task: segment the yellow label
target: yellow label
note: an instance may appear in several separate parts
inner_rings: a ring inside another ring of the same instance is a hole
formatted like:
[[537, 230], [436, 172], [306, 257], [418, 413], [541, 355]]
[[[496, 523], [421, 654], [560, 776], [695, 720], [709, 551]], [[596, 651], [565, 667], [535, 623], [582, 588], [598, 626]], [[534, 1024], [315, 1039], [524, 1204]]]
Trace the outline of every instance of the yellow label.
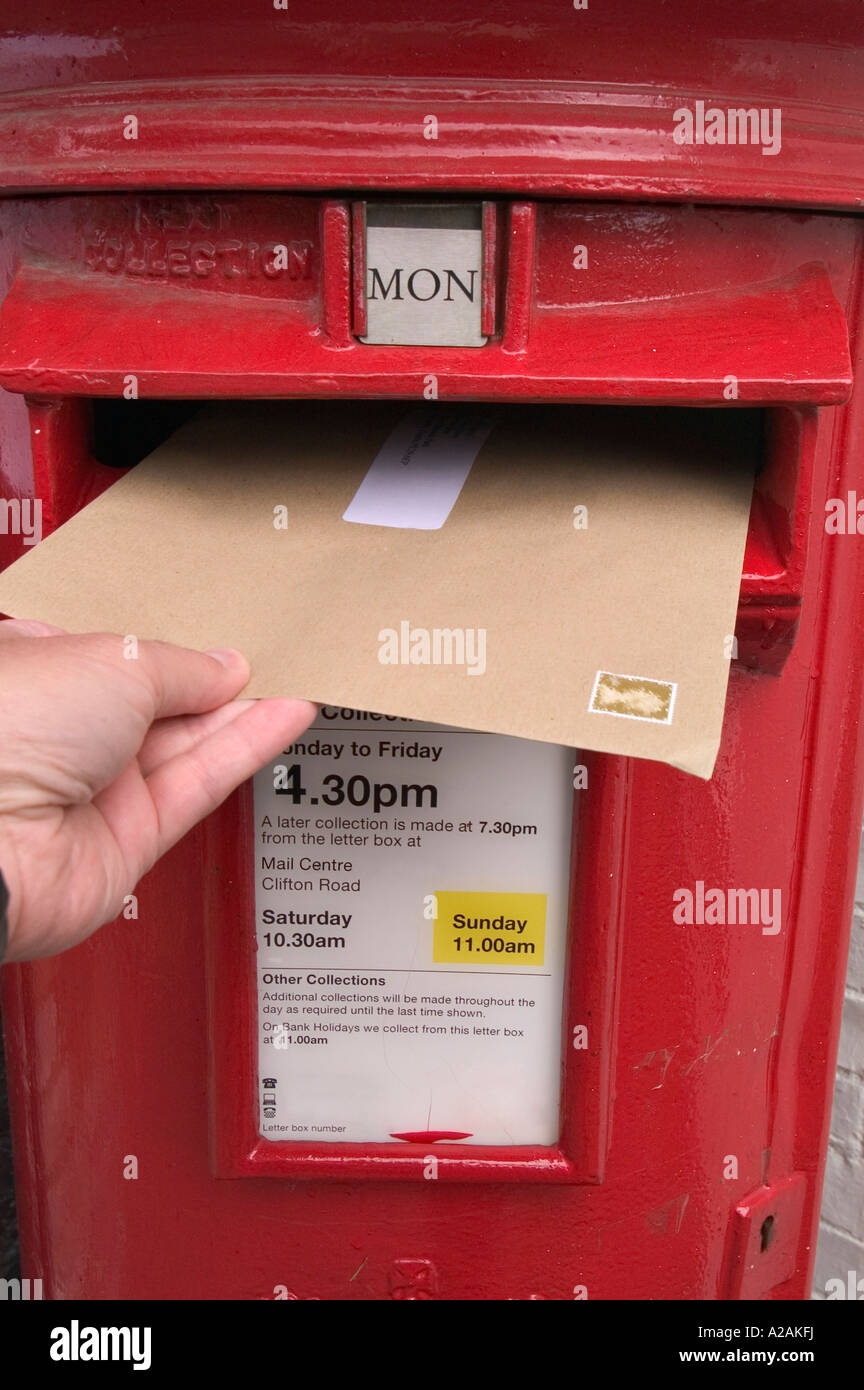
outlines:
[[544, 958], [547, 896], [539, 893], [440, 891], [436, 893], [437, 914], [433, 934], [433, 960], [442, 963], [542, 966]]

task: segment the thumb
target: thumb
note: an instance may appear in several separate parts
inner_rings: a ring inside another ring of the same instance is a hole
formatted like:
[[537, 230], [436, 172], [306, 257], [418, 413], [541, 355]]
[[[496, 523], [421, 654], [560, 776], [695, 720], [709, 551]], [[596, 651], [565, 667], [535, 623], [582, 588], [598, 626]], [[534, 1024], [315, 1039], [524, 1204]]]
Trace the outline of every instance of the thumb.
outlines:
[[146, 780], [158, 816], [159, 832], [158, 854], [162, 854], [182, 837], [191, 827], [217, 807], [234, 789], [249, 778], [302, 733], [317, 715], [317, 706], [307, 701], [280, 699], [257, 700], [235, 718], [191, 748], [160, 765]]

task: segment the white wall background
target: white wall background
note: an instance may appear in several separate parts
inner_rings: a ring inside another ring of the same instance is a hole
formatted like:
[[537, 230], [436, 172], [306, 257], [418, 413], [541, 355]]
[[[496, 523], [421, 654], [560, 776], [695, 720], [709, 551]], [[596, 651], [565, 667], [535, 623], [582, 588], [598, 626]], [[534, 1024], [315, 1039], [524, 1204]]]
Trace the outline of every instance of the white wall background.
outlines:
[[852, 940], [846, 988], [838, 1062], [813, 1290], [813, 1297], [824, 1298], [826, 1280], [833, 1278], [847, 1279], [849, 1270], [857, 1271], [857, 1279], [864, 1279], [864, 841], [862, 837], [859, 861], [852, 929]]

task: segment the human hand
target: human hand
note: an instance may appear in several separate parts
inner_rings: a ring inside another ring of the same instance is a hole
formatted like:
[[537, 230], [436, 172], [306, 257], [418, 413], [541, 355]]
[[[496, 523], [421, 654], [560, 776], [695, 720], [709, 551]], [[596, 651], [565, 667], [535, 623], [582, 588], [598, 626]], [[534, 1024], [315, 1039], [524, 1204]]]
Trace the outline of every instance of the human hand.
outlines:
[[207, 654], [159, 642], [139, 641], [135, 658], [128, 659], [123, 637], [107, 634], [73, 636], [39, 622], [0, 620], [0, 868], [10, 893], [7, 961], [49, 956], [81, 941], [120, 912], [125, 897], [160, 856], [309, 725], [318, 710], [310, 702], [286, 699], [236, 700], [249, 678], [249, 665], [239, 653], [226, 650]]

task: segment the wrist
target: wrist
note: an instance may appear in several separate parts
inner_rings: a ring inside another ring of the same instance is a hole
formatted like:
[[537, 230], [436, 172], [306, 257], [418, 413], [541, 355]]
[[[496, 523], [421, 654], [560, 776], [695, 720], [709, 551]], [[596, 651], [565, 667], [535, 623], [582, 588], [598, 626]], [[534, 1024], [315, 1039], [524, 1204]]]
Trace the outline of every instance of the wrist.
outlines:
[[8, 938], [8, 919], [9, 893], [1, 868], [0, 869], [0, 964], [2, 964], [6, 953]]
[[20, 894], [16, 852], [12, 840], [12, 836], [4, 833], [3, 819], [0, 815], [0, 964], [9, 963], [17, 959], [15, 948], [17, 935], [16, 925], [20, 915]]

